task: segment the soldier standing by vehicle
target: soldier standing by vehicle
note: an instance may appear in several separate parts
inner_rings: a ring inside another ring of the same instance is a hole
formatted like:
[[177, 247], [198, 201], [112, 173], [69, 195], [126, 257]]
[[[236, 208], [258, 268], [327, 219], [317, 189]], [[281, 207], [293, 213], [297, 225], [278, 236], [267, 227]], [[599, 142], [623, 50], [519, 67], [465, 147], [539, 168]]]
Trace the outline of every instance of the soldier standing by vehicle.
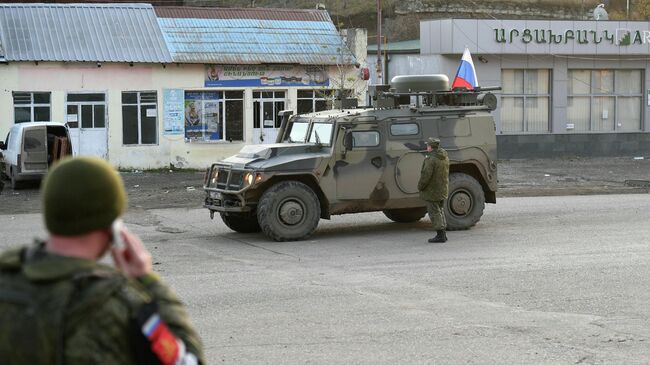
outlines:
[[433, 229], [437, 232], [436, 236], [427, 241], [431, 243], [439, 243], [447, 241], [446, 231], [446, 223], [444, 207], [445, 200], [448, 196], [449, 172], [449, 161], [447, 153], [444, 149], [440, 147], [440, 140], [436, 138], [429, 138], [426, 143], [427, 147], [427, 153], [422, 165], [421, 174], [418, 184], [418, 190], [422, 199], [426, 201], [428, 213], [433, 225]]
[[[106, 161], [96, 158], [71, 158], [61, 162], [47, 175], [42, 188], [44, 220], [50, 235], [47, 241], [24, 247], [11, 249], [0, 254], [0, 358], [3, 364], [195, 364], [204, 363], [200, 339], [191, 325], [182, 303], [152, 270], [151, 256], [137, 237], [124, 229], [111, 228], [126, 208], [126, 195], [120, 175]], [[117, 269], [98, 262], [110, 250]]]

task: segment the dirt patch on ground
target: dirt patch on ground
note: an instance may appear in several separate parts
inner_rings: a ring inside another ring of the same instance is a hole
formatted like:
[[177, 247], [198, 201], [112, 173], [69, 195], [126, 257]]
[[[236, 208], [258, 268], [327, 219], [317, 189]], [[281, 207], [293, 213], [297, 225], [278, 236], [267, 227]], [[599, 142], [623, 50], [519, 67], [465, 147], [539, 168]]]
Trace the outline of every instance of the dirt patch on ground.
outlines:
[[620, 158], [590, 158], [519, 160], [500, 161], [498, 166], [499, 180], [499, 189], [498, 196], [527, 196], [609, 194], [630, 193], [650, 193], [647, 182], [650, 182], [650, 160], [642, 157], [622, 157]]
[[[558, 159], [516, 160], [500, 161], [498, 166], [499, 184], [498, 197], [529, 196], [583, 195], [592, 194], [650, 193], [650, 159], [637, 159], [629, 158]], [[204, 195], [202, 188], [204, 173], [197, 171], [163, 171], [150, 172], [122, 172], [129, 199], [130, 209], [142, 210], [174, 207], [197, 208], [202, 206]], [[6, 184], [0, 196], [0, 214], [36, 213], [41, 211], [39, 183], [23, 184], [22, 188], [14, 191]]]

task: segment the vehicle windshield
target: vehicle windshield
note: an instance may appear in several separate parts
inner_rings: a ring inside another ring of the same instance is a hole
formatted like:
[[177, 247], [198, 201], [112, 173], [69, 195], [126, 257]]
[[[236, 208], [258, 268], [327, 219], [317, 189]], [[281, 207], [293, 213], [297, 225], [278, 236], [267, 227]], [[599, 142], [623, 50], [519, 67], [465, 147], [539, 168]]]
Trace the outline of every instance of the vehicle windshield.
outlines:
[[333, 128], [333, 124], [329, 123], [313, 123], [312, 131], [309, 138], [309, 142], [319, 143], [325, 146], [329, 146], [330, 144]]
[[300, 143], [304, 142], [306, 138], [306, 134], [309, 126], [309, 122], [295, 122], [291, 124], [291, 128], [290, 132], [286, 141], [292, 143], [296, 143], [296, 142]]

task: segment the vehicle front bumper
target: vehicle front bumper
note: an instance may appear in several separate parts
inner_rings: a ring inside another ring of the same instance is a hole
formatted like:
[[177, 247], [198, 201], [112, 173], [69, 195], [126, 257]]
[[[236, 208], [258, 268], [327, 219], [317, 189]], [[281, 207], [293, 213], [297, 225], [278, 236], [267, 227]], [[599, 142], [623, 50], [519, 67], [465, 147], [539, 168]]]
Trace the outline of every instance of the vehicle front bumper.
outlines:
[[210, 211], [225, 212], [249, 212], [253, 209], [245, 203], [246, 202], [242, 196], [234, 193], [211, 188], [204, 188], [206, 195], [203, 207], [209, 209]]

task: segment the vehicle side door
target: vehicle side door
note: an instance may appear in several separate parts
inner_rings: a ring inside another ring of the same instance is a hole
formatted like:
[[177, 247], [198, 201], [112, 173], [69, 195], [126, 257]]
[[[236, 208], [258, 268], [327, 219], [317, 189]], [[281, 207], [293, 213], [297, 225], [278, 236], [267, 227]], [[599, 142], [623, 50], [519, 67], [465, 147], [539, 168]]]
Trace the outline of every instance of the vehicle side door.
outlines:
[[[336, 195], [338, 200], [384, 200], [389, 197], [384, 196], [385, 187], [381, 180], [386, 167], [385, 142], [379, 123], [359, 123], [350, 125], [345, 133], [351, 134], [352, 142], [352, 148], [346, 151], [344, 156], [338, 157], [334, 169], [337, 191]], [[339, 139], [337, 143], [343, 144], [344, 137]], [[339, 146], [338, 150], [342, 150], [346, 147]]]
[[43, 172], [47, 171], [47, 143], [46, 126], [36, 126], [34, 127], [27, 127], [23, 129], [20, 164], [21, 164], [21, 171], [25, 173], [38, 172]]

